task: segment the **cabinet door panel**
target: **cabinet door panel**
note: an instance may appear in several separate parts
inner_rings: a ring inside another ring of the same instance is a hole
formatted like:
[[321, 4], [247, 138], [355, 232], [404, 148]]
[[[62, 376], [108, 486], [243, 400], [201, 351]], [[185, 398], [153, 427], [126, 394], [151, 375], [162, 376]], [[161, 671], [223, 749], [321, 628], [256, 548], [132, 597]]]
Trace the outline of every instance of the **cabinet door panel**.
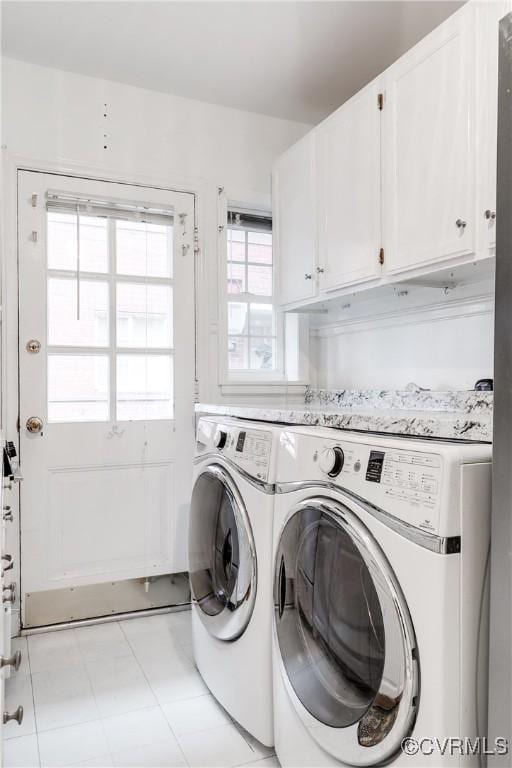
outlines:
[[378, 106], [378, 86], [372, 85], [358, 94], [332, 116], [318, 131], [319, 153], [319, 264], [321, 279], [320, 288], [326, 291], [378, 277], [380, 273], [379, 252], [381, 244], [380, 207], [380, 113]]
[[468, 6], [449, 19], [398, 61], [386, 72], [386, 98], [383, 116], [384, 145], [387, 153], [384, 191], [387, 268], [395, 271], [475, 252], [474, 193], [474, 104], [475, 82], [472, 7]]
[[286, 305], [313, 297], [316, 291], [316, 275], [315, 271], [317, 242], [315, 212], [314, 137], [313, 131], [288, 150], [276, 163], [273, 176], [273, 217], [274, 241], [277, 252], [276, 264], [277, 276], [277, 287], [280, 305]]
[[498, 70], [499, 22], [512, 8], [512, 0], [495, 0], [494, 2], [478, 3], [476, 7], [476, 25], [479, 62], [478, 71], [479, 76], [478, 85], [479, 89], [477, 101], [478, 107], [478, 115], [477, 128], [479, 132], [477, 145], [478, 149], [478, 176], [481, 181], [478, 187], [478, 206], [476, 212], [477, 221], [480, 225], [482, 237], [480, 250], [483, 256], [494, 253], [496, 226], [495, 218], [496, 206], [497, 123], [498, 93]]

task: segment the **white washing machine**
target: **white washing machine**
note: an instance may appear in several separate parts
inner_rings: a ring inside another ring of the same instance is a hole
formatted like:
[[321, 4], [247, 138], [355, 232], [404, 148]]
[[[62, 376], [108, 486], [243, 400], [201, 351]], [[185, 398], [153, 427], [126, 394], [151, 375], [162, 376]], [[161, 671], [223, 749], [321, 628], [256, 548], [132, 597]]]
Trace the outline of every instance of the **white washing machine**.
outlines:
[[[470, 744], [445, 743], [444, 738], [474, 738], [486, 732], [487, 688], [487, 580], [490, 527], [491, 446], [484, 444], [467, 444], [378, 436], [304, 427], [287, 429], [281, 433], [274, 519], [274, 612], [273, 635], [275, 744], [282, 766], [393, 765], [479, 765], [479, 756], [462, 757], [460, 753], [471, 751]], [[401, 745], [406, 736], [418, 740], [418, 754], [406, 755]]]
[[279, 429], [269, 425], [216, 417], [204, 417], [198, 421], [194, 481], [190, 517], [189, 548], [189, 568], [192, 596], [192, 621], [194, 654], [199, 671], [211, 692], [236, 721], [266, 746], [273, 746], [272, 667], [271, 637], [273, 608], [272, 591], [272, 543], [275, 482]]

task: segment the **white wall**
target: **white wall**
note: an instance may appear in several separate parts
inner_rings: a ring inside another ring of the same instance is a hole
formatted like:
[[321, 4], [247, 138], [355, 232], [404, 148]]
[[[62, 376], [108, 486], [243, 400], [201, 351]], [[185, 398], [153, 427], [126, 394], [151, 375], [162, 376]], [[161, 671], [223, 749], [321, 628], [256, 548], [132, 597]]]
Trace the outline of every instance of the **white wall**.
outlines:
[[352, 306], [335, 317], [325, 317], [314, 333], [314, 343], [317, 374], [315, 385], [331, 389], [358, 388], [385, 389], [402, 389], [411, 381], [423, 387], [439, 390], [469, 389], [480, 378], [493, 377], [493, 312], [492, 283], [459, 288], [446, 297], [440, 290], [410, 290], [406, 298], [393, 294], [378, 302], [369, 302], [366, 307]]
[[[5, 58], [3, 62], [3, 145], [8, 159], [21, 160], [25, 166], [91, 174], [101, 178], [123, 180], [197, 191], [201, 248], [199, 276], [200, 348], [206, 353], [200, 357], [200, 395], [203, 400], [220, 398], [217, 382], [217, 295], [217, 219], [218, 187], [223, 187], [229, 199], [270, 208], [271, 169], [274, 159], [308, 130], [310, 126], [182, 98]], [[12, 205], [13, 186], [6, 188], [7, 205]], [[15, 245], [11, 232], [10, 255], [12, 260]], [[12, 163], [6, 172], [12, 176]]]

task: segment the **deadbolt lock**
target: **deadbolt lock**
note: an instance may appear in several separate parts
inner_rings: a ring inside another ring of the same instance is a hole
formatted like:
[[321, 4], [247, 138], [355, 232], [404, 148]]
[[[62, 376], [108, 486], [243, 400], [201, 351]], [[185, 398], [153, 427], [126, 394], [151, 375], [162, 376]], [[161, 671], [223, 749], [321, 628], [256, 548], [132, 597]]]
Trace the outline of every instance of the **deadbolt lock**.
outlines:
[[26, 422], [26, 426], [27, 430], [31, 433], [40, 433], [43, 428], [43, 421], [39, 417], [33, 416], [28, 418]]
[[35, 339], [31, 339], [27, 342], [26, 347], [26, 349], [29, 353], [36, 354], [40, 352], [41, 348], [41, 344], [39, 340]]

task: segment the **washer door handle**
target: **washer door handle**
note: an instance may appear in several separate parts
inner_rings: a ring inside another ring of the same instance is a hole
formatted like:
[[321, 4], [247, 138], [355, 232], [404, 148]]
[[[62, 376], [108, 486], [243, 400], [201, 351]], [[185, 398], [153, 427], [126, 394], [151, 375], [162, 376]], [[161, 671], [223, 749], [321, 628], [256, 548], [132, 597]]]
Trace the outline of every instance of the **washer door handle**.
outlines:
[[278, 594], [279, 598], [278, 607], [278, 611], [279, 619], [281, 620], [284, 611], [286, 596], [286, 570], [284, 560], [284, 556], [282, 556], [279, 571]]

